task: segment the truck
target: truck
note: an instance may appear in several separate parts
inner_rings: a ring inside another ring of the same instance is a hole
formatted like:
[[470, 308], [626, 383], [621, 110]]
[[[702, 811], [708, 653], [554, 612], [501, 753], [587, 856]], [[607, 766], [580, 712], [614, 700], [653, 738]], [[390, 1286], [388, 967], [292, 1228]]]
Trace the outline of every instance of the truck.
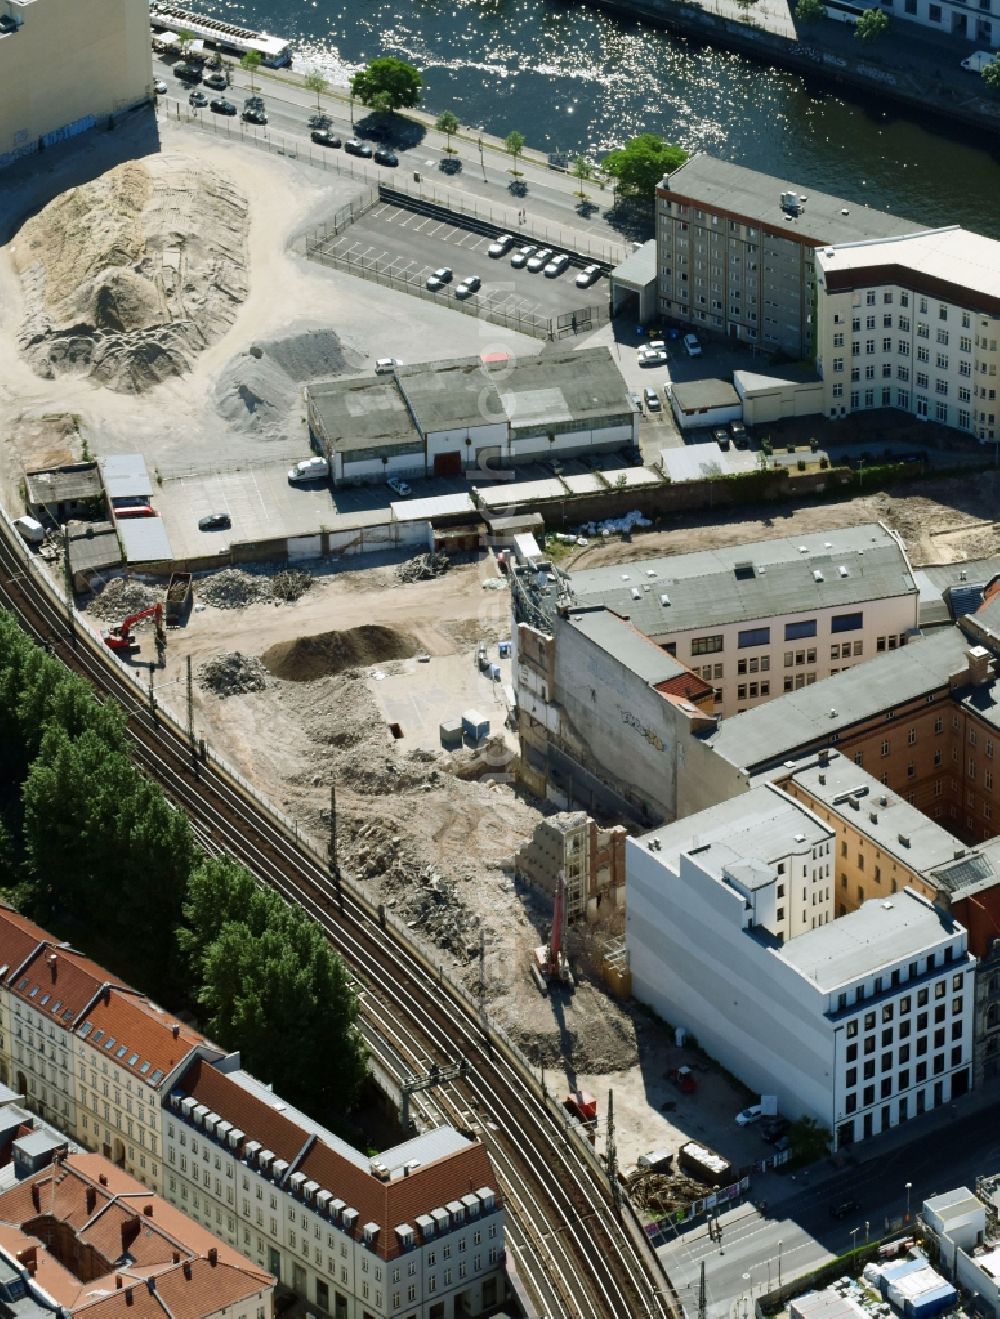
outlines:
[[724, 1158], [708, 1148], [689, 1140], [678, 1152], [678, 1165], [681, 1171], [697, 1180], [713, 1186], [724, 1186], [734, 1180], [735, 1175], [731, 1164]]
[[169, 580], [166, 598], [166, 626], [171, 627], [180, 626], [187, 614], [192, 600], [192, 588], [193, 578], [192, 574], [175, 572], [171, 576]]
[[667, 1078], [683, 1093], [693, 1094], [697, 1089], [697, 1080], [690, 1066], [682, 1066], [677, 1068], [670, 1069], [667, 1073]]
[[961, 66], [964, 70], [981, 75], [984, 69], [996, 60], [1000, 52], [977, 51], [961, 61]]

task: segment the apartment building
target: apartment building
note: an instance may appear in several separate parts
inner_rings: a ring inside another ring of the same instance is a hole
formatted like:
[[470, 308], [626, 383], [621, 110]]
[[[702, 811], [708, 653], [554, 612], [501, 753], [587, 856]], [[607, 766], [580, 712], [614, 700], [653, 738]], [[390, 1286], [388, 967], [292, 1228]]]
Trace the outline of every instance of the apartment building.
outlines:
[[656, 241], [659, 314], [691, 324], [697, 328], [800, 358], [813, 356], [814, 253], [819, 247], [911, 233], [921, 228], [918, 224], [699, 153], [662, 180], [656, 191]]
[[[835, 919], [830, 829], [779, 789], [767, 784], [741, 798], [628, 842], [628, 946], [634, 994], [670, 1021], [690, 1029], [709, 1053], [759, 1093], [776, 1094], [782, 1112], [811, 1116], [830, 1131], [837, 1149], [860, 1141], [960, 1096], [971, 1087], [975, 963], [962, 925], [910, 889], [885, 900], [868, 900], [851, 913]], [[786, 904], [805, 913], [794, 934], [775, 929], [777, 891], [784, 879]], [[798, 875], [788, 874], [786, 857], [799, 857]], [[763, 806], [763, 793], [773, 793], [781, 805]], [[786, 870], [768, 857], [785, 852]]]
[[164, 1315], [196, 1319], [272, 1319], [275, 1280], [101, 1157], [88, 1154], [69, 1154], [0, 1193], [0, 1284], [4, 1312], [11, 1319], [66, 1319], [85, 1312], [89, 1319], [163, 1319]]
[[285, 1104], [243, 1072], [223, 1072], [200, 1058], [180, 1077], [171, 1094], [165, 1128], [168, 1197], [191, 1216], [252, 1257], [309, 1302], [336, 1319], [374, 1319], [378, 1316], [402, 1316], [406, 1319], [446, 1319], [488, 1311], [504, 1298], [503, 1212], [484, 1148], [446, 1126], [370, 1159]]
[[1000, 44], [1000, 9], [995, 0], [979, 0], [974, 7], [963, 0], [880, 0], [885, 9], [901, 21], [920, 24], [942, 34], [947, 34], [975, 42], [977, 48], [987, 50]]
[[712, 686], [714, 714], [728, 717], [858, 665], [877, 654], [904, 644], [920, 618], [918, 592], [901, 540], [880, 523], [849, 528], [759, 541], [736, 547], [670, 556], [575, 572], [568, 577], [568, 593], [574, 608], [602, 607], [618, 615]]
[[817, 364], [824, 381], [824, 405], [828, 416], [837, 417], [889, 406], [952, 427], [990, 443], [998, 437], [997, 373], [1000, 362], [1000, 242], [954, 227], [896, 238], [832, 246], [817, 251]]
[[0, 7], [0, 169], [21, 156], [67, 139], [152, 98], [151, 41], [148, 6], [131, 0], [90, 0], [84, 5], [75, 0], [2, 0]]

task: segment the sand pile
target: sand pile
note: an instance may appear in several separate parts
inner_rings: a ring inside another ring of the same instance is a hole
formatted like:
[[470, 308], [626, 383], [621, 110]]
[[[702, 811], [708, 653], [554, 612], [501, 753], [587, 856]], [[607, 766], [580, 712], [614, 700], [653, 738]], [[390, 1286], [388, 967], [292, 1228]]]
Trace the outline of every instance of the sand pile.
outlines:
[[91, 375], [113, 390], [137, 393], [190, 369], [194, 356], [229, 328], [248, 291], [246, 252], [248, 216], [246, 199], [227, 177], [185, 158], [156, 156], [119, 165], [93, 181], [63, 193], [25, 223], [14, 241], [14, 260], [23, 285], [27, 311], [19, 340], [35, 371], [48, 379], [67, 372]]
[[272, 676], [295, 682], [310, 682], [348, 670], [411, 657], [421, 650], [420, 642], [412, 635], [381, 626], [364, 626], [341, 632], [335, 631], [275, 644], [260, 657]]
[[247, 656], [237, 651], [222, 654], [205, 662], [199, 667], [197, 675], [199, 684], [222, 698], [264, 690], [266, 686], [266, 672], [257, 657]]

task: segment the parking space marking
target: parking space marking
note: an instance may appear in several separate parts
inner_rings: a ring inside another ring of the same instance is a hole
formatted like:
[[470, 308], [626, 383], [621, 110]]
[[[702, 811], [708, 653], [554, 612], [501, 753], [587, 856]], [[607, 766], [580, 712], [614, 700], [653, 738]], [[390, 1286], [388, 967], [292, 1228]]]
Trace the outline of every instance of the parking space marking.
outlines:
[[427, 230], [427, 236], [436, 236], [439, 230], [444, 227], [444, 221], [437, 221], [432, 228]]
[[390, 209], [389, 204], [384, 202], [382, 203], [378, 203], [368, 214], [373, 218], [377, 218], [381, 217], [383, 213]]

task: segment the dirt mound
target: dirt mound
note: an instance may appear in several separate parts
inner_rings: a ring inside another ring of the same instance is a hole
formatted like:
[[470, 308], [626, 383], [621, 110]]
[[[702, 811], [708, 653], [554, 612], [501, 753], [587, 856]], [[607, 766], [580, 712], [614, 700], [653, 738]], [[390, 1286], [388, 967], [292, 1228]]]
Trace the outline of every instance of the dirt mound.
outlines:
[[26, 315], [20, 331], [21, 346], [37, 373], [49, 379], [64, 373], [88, 374], [115, 391], [137, 393], [190, 369], [194, 356], [230, 327], [248, 291], [246, 252], [248, 213], [246, 199], [227, 178], [188, 159], [154, 156], [121, 164], [95, 180], [61, 194], [22, 226], [14, 248], [16, 268], [23, 285]]
[[289, 681], [308, 682], [348, 670], [411, 657], [422, 649], [417, 637], [387, 627], [370, 625], [339, 632], [335, 631], [275, 644], [261, 656], [264, 665], [273, 676]]
[[266, 686], [266, 674], [262, 664], [256, 657], [244, 655], [236, 651], [217, 656], [203, 663], [198, 670], [198, 683], [223, 698], [264, 690]]

